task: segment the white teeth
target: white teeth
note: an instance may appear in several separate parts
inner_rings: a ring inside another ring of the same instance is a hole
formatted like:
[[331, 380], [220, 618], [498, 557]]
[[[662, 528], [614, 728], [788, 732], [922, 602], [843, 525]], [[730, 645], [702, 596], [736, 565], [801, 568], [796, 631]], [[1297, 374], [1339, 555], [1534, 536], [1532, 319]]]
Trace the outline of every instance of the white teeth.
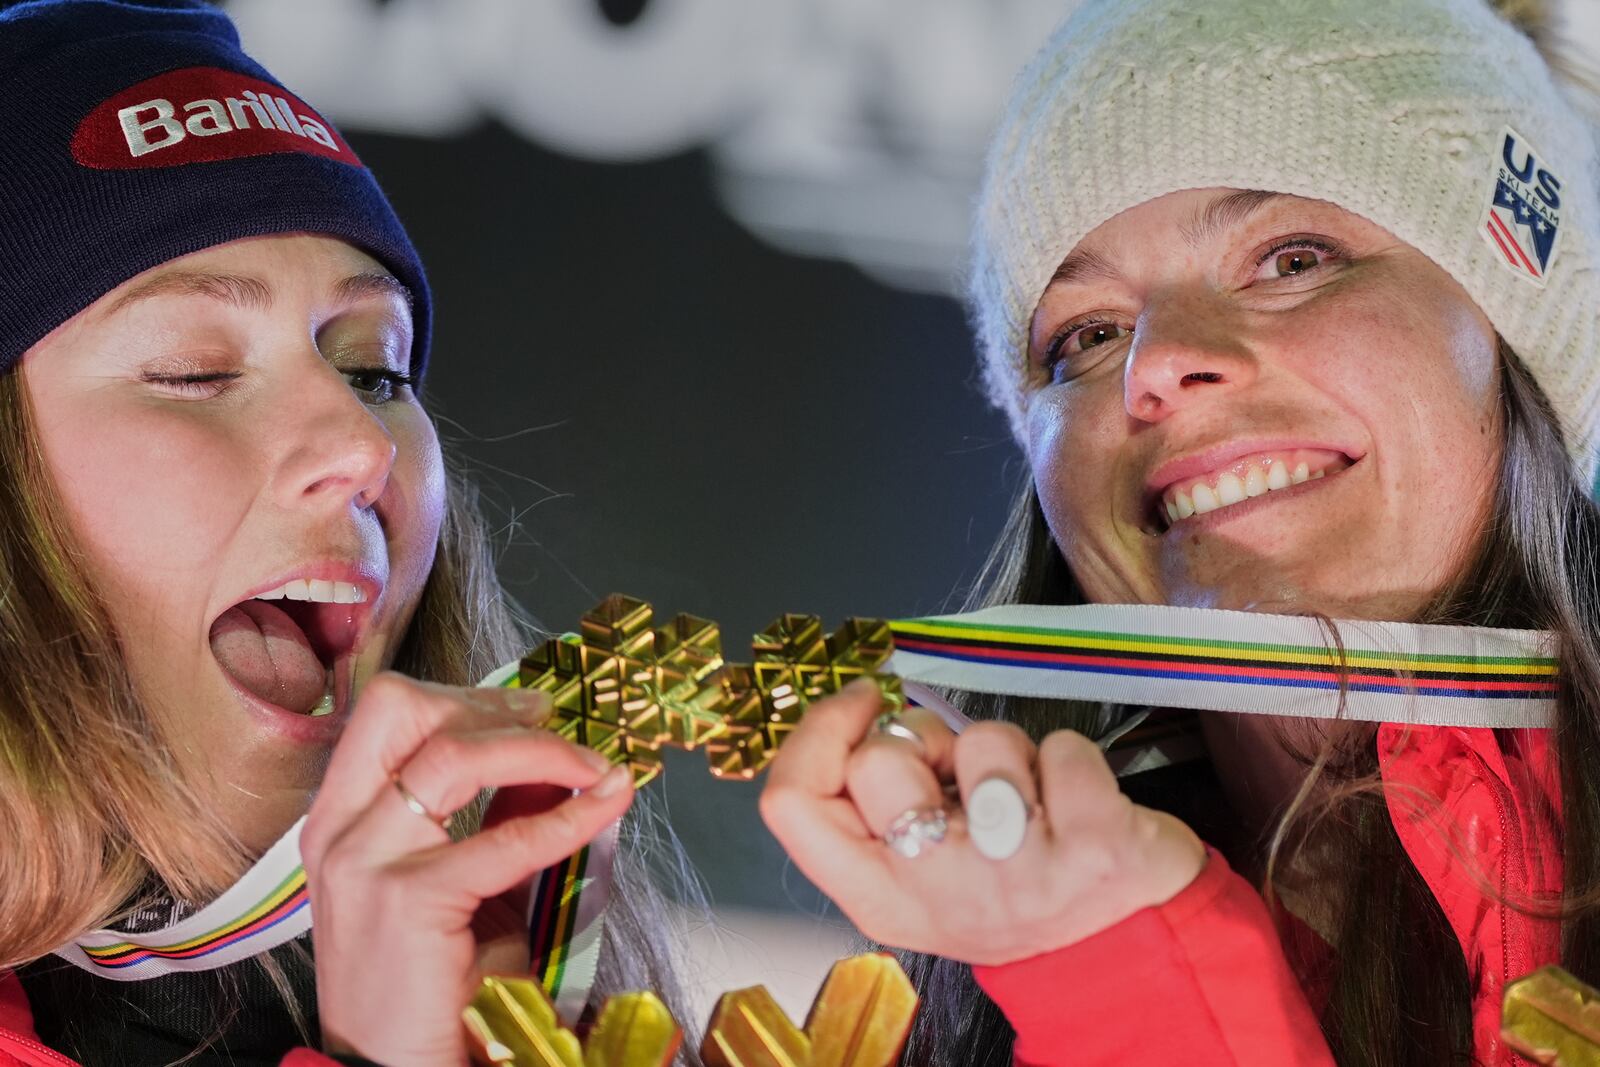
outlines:
[[1253, 466], [1250, 469], [1244, 484], [1246, 495], [1252, 498], [1263, 495], [1270, 490], [1265, 476], [1259, 467]]
[[1264, 466], [1252, 465], [1245, 468], [1242, 475], [1231, 470], [1215, 475], [1215, 485], [1203, 481], [1191, 485], [1187, 491], [1177, 490], [1163, 503], [1170, 524], [1197, 514], [1203, 514], [1303, 482], [1324, 478], [1329, 470], [1325, 468], [1312, 473], [1307, 462], [1303, 461], [1291, 468], [1283, 459], [1267, 458]]
[[317, 579], [296, 579], [274, 589], [257, 595], [254, 599], [267, 600], [285, 599], [321, 603], [332, 603], [349, 604], [366, 602], [366, 593], [360, 586], [346, 582]]

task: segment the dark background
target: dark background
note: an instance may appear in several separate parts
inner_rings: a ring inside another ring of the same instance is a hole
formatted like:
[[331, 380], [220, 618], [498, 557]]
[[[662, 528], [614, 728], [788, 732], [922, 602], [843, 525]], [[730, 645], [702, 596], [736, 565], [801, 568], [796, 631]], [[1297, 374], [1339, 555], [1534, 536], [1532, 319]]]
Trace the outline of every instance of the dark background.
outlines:
[[[628, 166], [577, 161], [548, 152], [491, 123], [469, 134], [441, 141], [349, 133], [353, 146], [380, 178], [419, 248], [434, 285], [437, 327], [425, 395], [454, 451], [485, 486], [489, 514], [504, 546], [500, 572], [520, 601], [550, 630], [575, 629], [580, 613], [611, 591], [649, 599], [663, 615], [687, 610], [721, 622], [730, 656], [737, 656], [747, 636], [784, 610], [821, 614], [830, 627], [850, 614], [898, 617], [944, 609], [981, 564], [1021, 475], [1020, 460], [1002, 421], [977, 390], [970, 337], [961, 308], [949, 298], [885, 288], [844, 263], [788, 256], [763, 244], [726, 217], [713, 194], [708, 162], [698, 153]], [[674, 759], [664, 787], [674, 826], [710, 883], [716, 903], [741, 907], [814, 906], [804, 880], [790, 871], [754, 813], [755, 786], [711, 780], [697, 754]]]

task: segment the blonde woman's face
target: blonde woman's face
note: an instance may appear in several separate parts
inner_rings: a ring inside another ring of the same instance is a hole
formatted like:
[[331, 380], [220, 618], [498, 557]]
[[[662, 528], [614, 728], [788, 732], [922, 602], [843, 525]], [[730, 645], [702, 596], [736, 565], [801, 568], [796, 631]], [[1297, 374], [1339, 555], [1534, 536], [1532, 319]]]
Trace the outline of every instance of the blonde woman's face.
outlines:
[[437, 439], [405, 378], [411, 349], [411, 314], [405, 291], [374, 259], [335, 238], [295, 235], [240, 241], [174, 260], [121, 285], [51, 334], [24, 357], [22, 369], [44, 457], [120, 638], [138, 692], [161, 717], [185, 772], [246, 844], [263, 848], [304, 811], [353, 700], [364, 681], [391, 662], [430, 572], [443, 511], [443, 474]]
[[1028, 446], [1035, 485], [1055, 540], [1090, 600], [1280, 611], [1318, 610], [1349, 617], [1404, 617], [1457, 574], [1490, 512], [1500, 447], [1496, 340], [1491, 326], [1460, 286], [1431, 260], [1384, 230], [1327, 202], [1222, 189], [1182, 191], [1145, 203], [1102, 224], [1074, 249], [1040, 299], [1031, 323]]

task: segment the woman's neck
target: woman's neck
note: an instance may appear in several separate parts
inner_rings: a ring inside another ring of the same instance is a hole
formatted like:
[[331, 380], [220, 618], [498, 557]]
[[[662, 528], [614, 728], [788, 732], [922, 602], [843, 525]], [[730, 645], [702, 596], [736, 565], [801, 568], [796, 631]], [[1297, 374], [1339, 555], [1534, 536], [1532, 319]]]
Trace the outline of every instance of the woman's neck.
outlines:
[[1199, 716], [1208, 749], [1227, 797], [1242, 820], [1250, 837], [1259, 839], [1267, 835], [1297, 793], [1306, 775], [1306, 766], [1292, 752], [1320, 739], [1313, 721], [1295, 718], [1230, 712], [1205, 712]]

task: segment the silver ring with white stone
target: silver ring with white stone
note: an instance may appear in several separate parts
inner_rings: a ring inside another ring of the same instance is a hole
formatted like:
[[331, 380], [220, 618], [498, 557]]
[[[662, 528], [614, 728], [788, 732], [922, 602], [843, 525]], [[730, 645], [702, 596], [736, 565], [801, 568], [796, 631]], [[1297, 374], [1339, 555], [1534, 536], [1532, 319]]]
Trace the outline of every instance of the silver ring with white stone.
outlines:
[[965, 804], [968, 834], [979, 853], [992, 860], [1003, 861], [1015, 855], [1023, 844], [1032, 812], [1018, 789], [1005, 778], [993, 777], [984, 780], [971, 790]]
[[948, 833], [948, 816], [942, 808], [920, 808], [906, 811], [893, 821], [883, 836], [884, 843], [898, 854], [908, 859], [914, 859], [926, 849], [943, 841]]
[[878, 716], [874, 723], [873, 732], [879, 736], [892, 737], [914, 743], [921, 751], [926, 752], [926, 744], [919, 734], [900, 720], [899, 712], [887, 712]]

